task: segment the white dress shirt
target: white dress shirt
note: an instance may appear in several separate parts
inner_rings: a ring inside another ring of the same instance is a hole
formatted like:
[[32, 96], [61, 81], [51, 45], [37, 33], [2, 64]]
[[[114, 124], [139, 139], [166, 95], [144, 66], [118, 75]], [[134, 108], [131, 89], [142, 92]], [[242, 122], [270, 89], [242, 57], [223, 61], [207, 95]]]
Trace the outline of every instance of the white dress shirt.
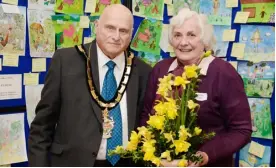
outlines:
[[[122, 129], [123, 129], [122, 133], [123, 137], [122, 138], [123, 142], [123, 146], [126, 147], [128, 142], [128, 128], [127, 111], [126, 92], [125, 92], [119, 104], [120, 106], [122, 122]], [[102, 89], [105, 76], [108, 70], [106, 63], [110, 61], [111, 59], [107, 57], [97, 45], [98, 65], [99, 76], [100, 84], [100, 92], [102, 92]], [[119, 55], [120, 56], [115, 57], [112, 61], [116, 64], [114, 68], [114, 73], [118, 87], [120, 82], [123, 75], [125, 64], [125, 57], [124, 52]], [[96, 159], [99, 160], [106, 160], [106, 155], [107, 141], [108, 140], [103, 138], [101, 142], [100, 148]]]

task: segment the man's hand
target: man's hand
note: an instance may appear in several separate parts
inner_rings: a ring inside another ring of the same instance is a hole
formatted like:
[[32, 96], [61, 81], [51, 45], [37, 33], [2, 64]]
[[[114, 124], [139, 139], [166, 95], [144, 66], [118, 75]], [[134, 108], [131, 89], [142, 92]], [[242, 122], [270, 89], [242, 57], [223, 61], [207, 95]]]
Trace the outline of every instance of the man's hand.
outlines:
[[193, 162], [189, 162], [188, 167], [199, 167], [203, 166], [207, 164], [209, 160], [208, 155], [204, 152], [199, 151], [195, 154], [198, 156], [202, 156], [202, 162], [198, 163]]

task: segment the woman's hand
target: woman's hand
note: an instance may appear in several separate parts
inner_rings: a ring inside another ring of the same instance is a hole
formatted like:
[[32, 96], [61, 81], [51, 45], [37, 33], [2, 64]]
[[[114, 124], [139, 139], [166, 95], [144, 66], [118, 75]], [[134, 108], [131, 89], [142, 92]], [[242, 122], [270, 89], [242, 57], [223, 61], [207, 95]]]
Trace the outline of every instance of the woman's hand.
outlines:
[[166, 159], [162, 159], [161, 162], [162, 167], [178, 167], [178, 162], [181, 160], [177, 159], [172, 161], [167, 161]]
[[189, 162], [188, 167], [199, 167], [204, 166], [208, 163], [209, 159], [207, 154], [205, 152], [199, 151], [196, 153], [197, 156], [201, 156], [202, 158], [202, 162], [196, 162], [198, 163], [193, 162]]

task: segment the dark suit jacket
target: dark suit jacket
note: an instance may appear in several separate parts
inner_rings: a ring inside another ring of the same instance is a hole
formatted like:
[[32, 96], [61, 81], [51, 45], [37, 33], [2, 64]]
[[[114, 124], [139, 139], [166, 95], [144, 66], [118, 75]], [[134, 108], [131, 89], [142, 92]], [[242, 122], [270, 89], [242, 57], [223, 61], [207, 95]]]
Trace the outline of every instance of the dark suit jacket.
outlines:
[[[28, 157], [30, 166], [93, 166], [99, 149], [102, 137], [102, 114], [100, 109], [96, 103], [92, 98], [89, 91], [86, 74], [86, 61], [83, 56], [79, 54], [75, 48], [58, 49], [54, 55], [45, 81], [45, 85], [42, 91], [41, 99], [36, 108], [36, 116], [31, 125], [28, 143]], [[136, 57], [133, 62], [133, 69], [126, 92], [127, 94], [128, 126], [129, 136], [131, 131], [135, 129], [139, 122], [139, 114], [142, 109], [143, 101], [148, 77], [151, 70], [151, 67]], [[92, 73], [96, 88], [99, 92], [99, 79], [97, 55], [96, 42], [92, 42], [91, 55]], [[85, 45], [85, 47], [88, 53], [90, 43]]]

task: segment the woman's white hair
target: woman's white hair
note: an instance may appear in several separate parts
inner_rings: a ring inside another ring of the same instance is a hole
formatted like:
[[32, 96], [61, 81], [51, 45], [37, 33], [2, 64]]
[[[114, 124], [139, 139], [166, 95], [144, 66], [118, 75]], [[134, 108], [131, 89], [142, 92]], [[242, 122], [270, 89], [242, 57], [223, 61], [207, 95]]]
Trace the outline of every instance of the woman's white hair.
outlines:
[[197, 18], [199, 26], [201, 30], [201, 35], [200, 37], [202, 41], [205, 46], [205, 50], [211, 50], [215, 44], [215, 39], [213, 30], [213, 26], [210, 24], [208, 22], [207, 16], [203, 14], [198, 14], [197, 12], [193, 11], [192, 11], [188, 8], [182, 8], [178, 13], [178, 14], [170, 19], [169, 30], [169, 35], [170, 43], [172, 40], [174, 27], [179, 26], [180, 26], [188, 19], [194, 16]]

